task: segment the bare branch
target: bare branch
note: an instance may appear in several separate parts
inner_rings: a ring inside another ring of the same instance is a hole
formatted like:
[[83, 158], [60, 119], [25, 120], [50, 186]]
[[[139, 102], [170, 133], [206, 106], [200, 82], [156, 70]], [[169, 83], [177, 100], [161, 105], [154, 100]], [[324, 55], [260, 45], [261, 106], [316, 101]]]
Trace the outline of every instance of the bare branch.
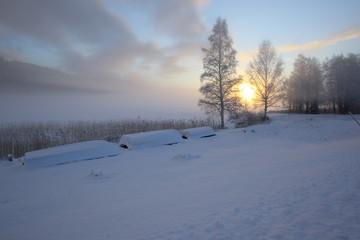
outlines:
[[238, 63], [236, 59], [236, 52], [232, 46], [233, 42], [231, 37], [228, 34], [227, 24], [224, 19], [218, 18], [216, 23], [213, 28], [212, 33], [208, 39], [210, 43], [210, 49], [202, 49], [204, 54], [203, 61], [203, 67], [204, 71], [201, 75], [200, 78], [202, 85], [199, 91], [203, 94], [204, 98], [199, 100], [199, 106], [207, 113], [219, 113], [221, 120], [221, 126], [224, 127], [224, 116], [225, 112], [231, 109], [233, 111], [234, 108], [239, 107], [238, 99], [234, 97], [234, 89], [241, 81], [241, 77], [236, 76], [236, 67]]
[[267, 113], [268, 107], [272, 106], [279, 101], [283, 87], [284, 82], [283, 73], [283, 63], [282, 59], [278, 56], [275, 48], [271, 45], [270, 41], [266, 40], [260, 44], [259, 51], [255, 57], [251, 63], [250, 61], [247, 71], [249, 77], [249, 81], [255, 88], [255, 95], [257, 96], [257, 100], [264, 105], [264, 118], [267, 118]]

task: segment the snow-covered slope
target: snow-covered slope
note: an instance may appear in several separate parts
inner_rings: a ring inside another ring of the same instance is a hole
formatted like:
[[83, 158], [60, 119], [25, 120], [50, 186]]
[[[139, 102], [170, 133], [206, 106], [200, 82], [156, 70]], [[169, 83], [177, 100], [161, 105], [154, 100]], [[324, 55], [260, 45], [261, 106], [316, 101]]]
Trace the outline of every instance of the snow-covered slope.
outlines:
[[179, 239], [360, 239], [360, 127], [348, 116], [322, 115], [275, 115], [270, 123], [241, 129], [221, 130], [213, 138], [189, 139], [183, 144], [144, 148], [133, 151], [123, 150], [118, 156], [92, 161], [86, 161], [29, 171], [14, 163], [2, 162], [0, 166], [0, 239]]

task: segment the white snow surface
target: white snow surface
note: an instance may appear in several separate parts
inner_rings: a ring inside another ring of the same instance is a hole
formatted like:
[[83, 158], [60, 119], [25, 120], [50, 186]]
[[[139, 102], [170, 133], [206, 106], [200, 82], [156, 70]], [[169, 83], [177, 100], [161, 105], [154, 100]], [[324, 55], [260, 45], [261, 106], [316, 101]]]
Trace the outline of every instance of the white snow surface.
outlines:
[[285, 115], [272, 115], [272, 122], [242, 129], [218, 130], [216, 137], [188, 140], [183, 144], [143, 148], [136, 151], [121, 150], [121, 154], [113, 157], [90, 161], [85, 161], [28, 171], [16, 162], [0, 162], [0, 239], [14, 240], [19, 239], [68, 239], [137, 239], [252, 239], [343, 239], [356, 240], [360, 238], [360, 127], [348, 116], [322, 115]]
[[180, 132], [174, 129], [167, 129], [165, 130], [160, 130], [145, 132], [136, 133], [134, 134], [122, 135], [120, 139], [119, 145], [125, 147], [129, 149], [139, 149], [143, 148], [159, 146], [164, 145], [170, 145], [179, 143], [183, 142]]
[[69, 144], [51, 148], [43, 149], [26, 153], [25, 155], [24, 162], [27, 169], [33, 169], [47, 167], [62, 164], [80, 161], [89, 160], [117, 155], [121, 152], [117, 145], [103, 140], [93, 140], [95, 141], [78, 142], [80, 143]]
[[183, 137], [187, 139], [192, 138], [201, 138], [208, 137], [216, 135], [216, 134], [212, 127], [208, 126], [204, 126], [206, 127], [201, 127], [185, 129], [180, 131]]

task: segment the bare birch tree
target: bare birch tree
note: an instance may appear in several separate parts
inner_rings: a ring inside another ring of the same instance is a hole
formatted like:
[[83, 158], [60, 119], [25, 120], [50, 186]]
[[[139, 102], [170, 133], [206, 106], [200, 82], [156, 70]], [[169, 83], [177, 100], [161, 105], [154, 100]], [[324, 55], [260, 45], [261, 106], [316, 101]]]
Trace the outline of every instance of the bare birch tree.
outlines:
[[264, 120], [267, 119], [267, 114], [268, 108], [272, 106], [279, 101], [282, 96], [282, 92], [284, 83], [283, 70], [283, 61], [278, 55], [275, 48], [272, 46], [270, 41], [264, 40], [260, 45], [259, 50], [257, 54], [254, 58], [249, 64], [247, 72], [249, 78], [249, 82], [255, 87], [255, 94], [257, 99], [264, 107]]
[[226, 112], [232, 112], [240, 106], [240, 102], [238, 94], [235, 94], [236, 89], [234, 87], [241, 83], [241, 78], [236, 75], [236, 67], [238, 63], [236, 59], [236, 52], [232, 46], [233, 42], [231, 37], [228, 34], [228, 27], [225, 19], [218, 18], [216, 23], [212, 29], [212, 33], [208, 39], [210, 43], [210, 47], [207, 49], [203, 48], [202, 50], [204, 54], [203, 63], [204, 72], [201, 76], [202, 87], [198, 90], [202, 93], [203, 98], [199, 100], [199, 106], [207, 113], [216, 113], [220, 115], [221, 123], [221, 127], [224, 128], [224, 117]]

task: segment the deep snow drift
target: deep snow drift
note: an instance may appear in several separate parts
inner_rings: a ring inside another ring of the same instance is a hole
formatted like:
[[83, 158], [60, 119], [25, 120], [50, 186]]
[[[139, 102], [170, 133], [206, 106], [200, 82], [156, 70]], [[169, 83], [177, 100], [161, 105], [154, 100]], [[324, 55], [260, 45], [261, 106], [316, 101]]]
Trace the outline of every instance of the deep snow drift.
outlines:
[[348, 116], [322, 115], [274, 115], [271, 123], [249, 127], [244, 129], [219, 130], [213, 138], [189, 139], [177, 145], [152, 147], [135, 150], [121, 149], [118, 156], [74, 163], [29, 171], [17, 163], [0, 162], [0, 239], [210, 239], [360, 239], [360, 127]]

